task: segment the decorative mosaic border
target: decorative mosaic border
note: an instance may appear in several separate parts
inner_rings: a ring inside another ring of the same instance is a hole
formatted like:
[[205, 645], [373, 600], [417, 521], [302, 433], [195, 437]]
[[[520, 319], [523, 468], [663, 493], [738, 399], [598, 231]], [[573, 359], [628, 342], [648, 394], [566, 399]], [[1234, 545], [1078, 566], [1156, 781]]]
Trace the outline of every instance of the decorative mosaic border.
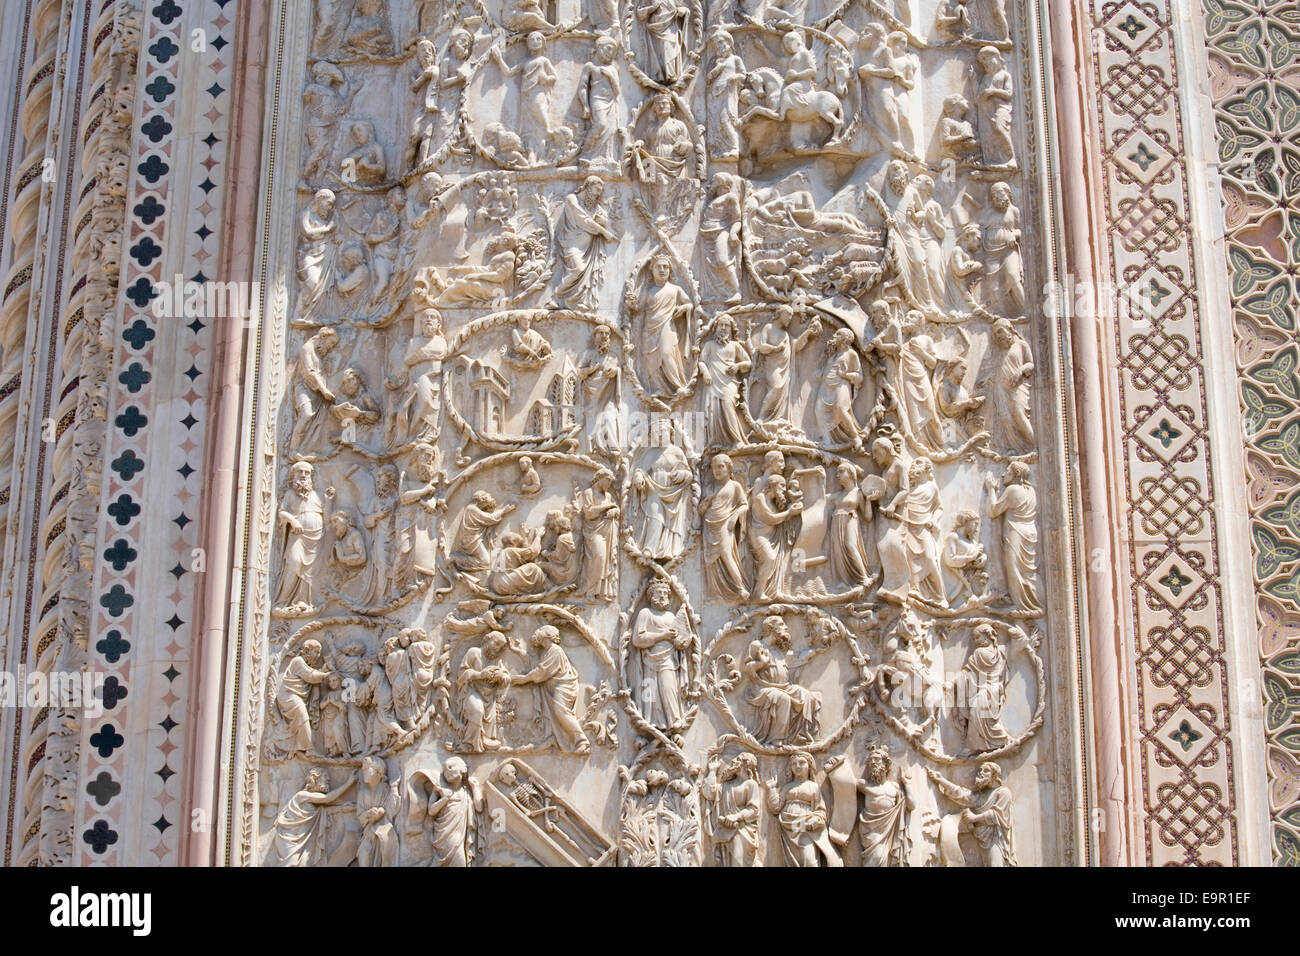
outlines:
[[1246, 463], [1256, 599], [1269, 784], [1272, 859], [1276, 865], [1300, 866], [1300, 331], [1297, 327], [1297, 272], [1300, 268], [1300, 7], [1247, 5], [1226, 0], [1202, 0], [1223, 200], [1241, 407], [1247, 450]]
[[1222, 865], [1242, 862], [1229, 674], [1230, 642], [1225, 611], [1223, 551], [1218, 524], [1203, 307], [1193, 238], [1196, 234], [1189, 171], [1194, 142], [1184, 117], [1177, 38], [1180, 11], [1173, 1], [1114, 0], [1090, 5], [1092, 83], [1103, 224], [1103, 272], [1121, 287], [1138, 289], [1147, 307], [1118, 315], [1110, 344], [1118, 422], [1113, 423], [1128, 559], [1128, 624], [1134, 635], [1130, 656], [1137, 705], [1128, 736], [1136, 747], [1141, 857], [1149, 865]]
[[87, 781], [78, 829], [82, 863], [140, 862], [148, 853], [160, 864], [177, 864], [181, 829], [190, 825], [181, 802], [190, 650], [203, 556], [197, 549], [205, 470], [206, 376], [215, 320], [212, 316], [157, 319], [151, 310], [157, 284], [181, 275], [187, 281], [204, 283], [219, 240], [228, 128], [231, 49], [223, 32], [234, 22], [234, 0], [147, 3], [136, 110], [137, 141], [128, 202], [128, 222], [121, 282], [126, 298], [111, 383], [104, 500], [91, 641], [92, 663], [114, 681], [113, 707], [84, 731], [82, 780]]

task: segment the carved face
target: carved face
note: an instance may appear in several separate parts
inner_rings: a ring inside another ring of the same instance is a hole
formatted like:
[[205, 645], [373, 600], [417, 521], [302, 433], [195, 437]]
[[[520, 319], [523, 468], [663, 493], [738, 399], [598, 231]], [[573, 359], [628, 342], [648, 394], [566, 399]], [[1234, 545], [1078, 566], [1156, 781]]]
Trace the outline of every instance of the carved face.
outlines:
[[717, 341], [725, 343], [730, 341], [734, 336], [735, 331], [734, 324], [729, 318], [723, 317], [718, 320], [715, 329], [715, 337]]
[[784, 36], [782, 40], [782, 44], [784, 48], [788, 53], [793, 54], [800, 51], [804, 48], [804, 42], [801, 34], [797, 32], [791, 31]]
[[302, 655], [303, 659], [310, 665], [315, 666], [320, 662], [322, 655], [322, 649], [320, 643], [314, 640], [309, 640], [303, 644]]
[[853, 467], [847, 463], [843, 463], [838, 466], [836, 474], [842, 489], [847, 490], [851, 489], [855, 484], [855, 473]]
[[727, 769], [727, 779], [742, 778], [752, 778], [756, 773], [756, 759], [752, 753], [741, 753], [731, 762]]
[[528, 36], [526, 40], [527, 49], [531, 53], [535, 55], [539, 54], [544, 47], [545, 37], [540, 31], [533, 31]]
[[419, 448], [416, 455], [416, 469], [421, 479], [425, 481], [431, 481], [435, 474], [437, 462], [437, 449], [431, 446]]
[[894, 459], [894, 452], [892, 447], [887, 439], [882, 438], [876, 440], [872, 446], [872, 457], [879, 467], [883, 468], [889, 465]]
[[596, 54], [599, 61], [603, 64], [609, 64], [613, 61], [616, 50], [616, 43], [612, 40], [607, 38], [603, 38], [597, 41], [596, 48]]
[[716, 456], [712, 459], [711, 466], [711, 470], [714, 477], [719, 483], [724, 482], [731, 477], [732, 468], [730, 460], [723, 456]]
[[499, 659], [504, 653], [508, 645], [508, 641], [504, 634], [498, 631], [493, 631], [487, 636], [482, 647], [487, 658], [494, 661]]
[[779, 650], [787, 650], [790, 646], [790, 635], [788, 627], [780, 617], [769, 617], [764, 621], [763, 628], [764, 637], [771, 646]]
[[895, 160], [890, 163], [887, 170], [886, 178], [888, 186], [894, 193], [901, 195], [906, 189], [909, 179], [909, 174], [906, 166], [901, 160]]
[[419, 192], [424, 202], [429, 202], [438, 192], [442, 184], [442, 178], [437, 172], [430, 172], [421, 177], [419, 184]]
[[874, 750], [869, 754], [867, 763], [868, 775], [873, 782], [881, 782], [887, 776], [889, 768], [889, 757], [882, 751]]
[[611, 333], [608, 328], [601, 326], [596, 328], [594, 335], [594, 343], [597, 350], [601, 352], [607, 351], [611, 342]]
[[669, 589], [666, 585], [660, 584], [655, 584], [650, 591], [650, 600], [651, 604], [656, 610], [661, 611], [667, 610], [669, 606]]
[[993, 333], [994, 340], [1000, 348], [1006, 349], [1010, 348], [1014, 341], [1014, 334], [1010, 328], [1006, 326], [995, 326]]
[[994, 208], [999, 211], [1006, 211], [1010, 205], [1011, 201], [1011, 193], [1010, 188], [1003, 183], [997, 183], [990, 189], [990, 199]]
[[457, 58], [464, 60], [469, 56], [471, 49], [471, 39], [469, 35], [463, 31], [458, 30], [453, 35], [451, 43], [451, 49]]
[[448, 786], [454, 789], [460, 787], [467, 771], [467, 768], [463, 761], [458, 758], [452, 757], [444, 767], [442, 775], [444, 780]]
[[790, 762], [791, 775], [795, 781], [803, 781], [809, 779], [812, 771], [812, 765], [811, 760], [806, 754], [798, 753], [791, 757]]
[[983, 790], [987, 789], [993, 785], [995, 780], [995, 773], [992, 769], [992, 764], [985, 763], [978, 768], [975, 778], [975, 789], [979, 790]]
[[657, 283], [662, 284], [667, 283], [671, 275], [671, 264], [665, 259], [660, 258], [653, 261], [651, 265], [651, 272], [653, 280]]
[[350, 520], [348, 516], [345, 512], [336, 512], [332, 517], [332, 525], [335, 535], [341, 538], [345, 536], [350, 529]]
[[838, 351], [850, 347], [853, 340], [853, 332], [847, 329], [840, 329], [830, 338], [829, 347], [832, 351]]
[[291, 472], [291, 486], [294, 491], [301, 495], [305, 495], [311, 492], [313, 488], [313, 473], [309, 466], [306, 468], [294, 468]]
[[441, 334], [442, 328], [442, 324], [440, 314], [433, 310], [427, 310], [423, 316], [423, 333], [430, 338]]
[[671, 99], [666, 96], [660, 96], [655, 100], [654, 107], [655, 116], [662, 120], [666, 119], [671, 115], [673, 106]]

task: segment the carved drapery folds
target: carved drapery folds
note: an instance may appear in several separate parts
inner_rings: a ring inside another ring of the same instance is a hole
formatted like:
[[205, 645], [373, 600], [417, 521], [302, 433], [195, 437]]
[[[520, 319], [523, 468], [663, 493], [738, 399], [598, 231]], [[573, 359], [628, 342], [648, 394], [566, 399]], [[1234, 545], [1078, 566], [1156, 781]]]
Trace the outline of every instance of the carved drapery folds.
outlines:
[[315, 7], [291, 184], [277, 199], [295, 209], [277, 256], [293, 279], [268, 312], [284, 337], [283, 400], [266, 424], [276, 452], [267, 469], [265, 656], [256, 703], [262, 733], [250, 772], [262, 812], [247, 860], [288, 865], [562, 863], [569, 865], [1002, 865], [1073, 860], [1072, 831], [1050, 824], [1036, 780], [1069, 751], [1040, 732], [1058, 716], [1069, 658], [1050, 631], [1044, 561], [1057, 551], [1043, 530], [1064, 519], [1054, 474], [1061, 412], [1043, 392], [1045, 331], [1026, 294], [1045, 274], [1032, 92], [1020, 5], [927, 3], [909, 25], [879, 3], [518, 0], [419, 5], [322, 0]]

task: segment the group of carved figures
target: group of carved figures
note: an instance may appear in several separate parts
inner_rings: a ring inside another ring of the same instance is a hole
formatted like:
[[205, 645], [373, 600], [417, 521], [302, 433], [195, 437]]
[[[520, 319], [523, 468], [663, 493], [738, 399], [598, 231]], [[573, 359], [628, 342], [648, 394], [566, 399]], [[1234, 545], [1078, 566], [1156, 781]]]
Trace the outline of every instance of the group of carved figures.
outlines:
[[373, 655], [359, 642], [351, 643], [327, 656], [319, 640], [309, 639], [288, 656], [280, 672], [274, 700], [283, 751], [289, 755], [317, 753], [336, 758], [355, 757], [380, 752], [419, 727], [427, 725], [434, 712], [447, 706], [448, 688], [439, 649], [422, 628], [406, 628], [386, 639]]
[[[872, 447], [882, 474], [863, 478], [857, 466], [846, 459], [834, 469], [834, 485], [827, 497], [828, 519], [822, 545], [831, 586], [864, 594], [877, 582], [879, 598], [898, 603], [920, 600], [933, 607], [947, 608], [987, 602], [988, 560], [981, 539], [981, 515], [967, 508], [959, 513], [951, 531], [943, 533], [939, 524], [943, 509], [932, 463], [920, 457], [903, 466], [898, 441], [879, 437]], [[717, 490], [701, 504], [703, 567], [710, 596], [734, 603], [760, 603], [791, 599], [792, 546], [805, 508], [796, 478], [787, 480], [785, 458], [779, 450], [765, 454], [762, 473], [748, 487], [735, 477], [733, 458], [720, 452], [709, 463]], [[1037, 499], [1026, 464], [1011, 462], [996, 486], [991, 476], [986, 481], [988, 519], [1000, 526], [1001, 555], [1007, 605], [1032, 617], [1042, 611], [1037, 581]]]
[[[593, 860], [589, 823], [516, 754], [586, 755], [618, 745], [620, 700], [645, 761], [678, 760], [678, 771], [624, 768], [621, 858], [712, 865], [1014, 865], [1011, 790], [996, 762], [1014, 740], [1003, 720], [1009, 660], [992, 625], [973, 626], [970, 653], [951, 687], [935, 674], [912, 622], [899, 628], [853, 690], [811, 677], [825, 644], [798, 653], [782, 614], [766, 614], [730, 662], [748, 750], [711, 749], [706, 768], [688, 763], [683, 747], [709, 676], [682, 562], [698, 544], [699, 598], [718, 607], [808, 603], [834, 615], [1041, 617], [1032, 358], [1022, 239], [1010, 32], [1003, 1], [939, 3], [931, 42], [893, 22], [813, 27], [801, 2], [738, 0], [701, 16], [675, 0], [582, 3], [582, 18], [561, 23], [562, 4], [505, 0], [498, 25], [461, 6], [418, 2], [395, 22], [385, 0], [320, 1], [304, 105], [295, 295], [285, 309], [300, 343], [288, 369], [272, 615], [325, 626], [284, 653], [274, 673], [266, 751], [291, 780], [270, 828], [269, 860], [284, 865], [471, 865], [481, 854], [492, 799]], [[885, 746], [871, 746], [859, 780], [850, 753], [828, 758], [825, 737], [849, 694], [872, 695], [922, 755], [899, 774]], [[974, 782], [964, 787], [924, 765], [924, 754], [943, 753], [937, 705], [899, 704], [916, 682], [964, 700], [951, 731]], [[829, 203], [801, 172], [773, 184], [780, 164], [813, 152], [868, 162]], [[967, 65], [928, 141], [920, 131], [927, 49]], [[646, 580], [621, 624], [623, 647], [603, 634], [587, 650], [566, 618], [616, 606], [640, 573]], [[398, 133], [368, 110], [382, 70], [401, 75]], [[632, 395], [667, 437], [644, 447], [628, 427]], [[631, 268], [625, 210], [637, 209], [651, 250]], [[514, 635], [500, 611], [541, 607], [527, 640]], [[467, 616], [410, 599], [456, 593]], [[327, 640], [332, 614], [370, 637]], [[612, 302], [605, 271], [617, 262], [624, 297]], [[643, 100], [625, 98], [624, 51]], [[605, 641], [621, 661], [596, 675]], [[703, 425], [688, 439], [680, 423], [688, 409]], [[426, 761], [426, 739], [457, 755]], [[670, 820], [688, 849], [668, 852]], [[694, 261], [675, 246], [693, 233]]]
[[[655, 225], [681, 227], [711, 160], [715, 172], [700, 227], [712, 246], [705, 257], [724, 299], [739, 295], [737, 243], [731, 167], [747, 175], [782, 152], [775, 146], [890, 158], [882, 199], [896, 227], [890, 239], [904, 302], [929, 314], [954, 307], [1016, 317], [1026, 311], [1018, 211], [1006, 180], [1019, 174], [1014, 145], [1015, 99], [1005, 12], [994, 14], [987, 30], [974, 32], [964, 2], [938, 12], [938, 36], [990, 39], [976, 48], [970, 72], [979, 79], [971, 91], [947, 95], [928, 149], [917, 143], [916, 88], [922, 80], [918, 50], [967, 55], [873, 20], [858, 30], [841, 21], [829, 32], [802, 25], [802, 14], [764, 3], [763, 10], [718, 10], [701, 67], [704, 107], [695, 107], [680, 88], [694, 15], [675, 0], [633, 2], [634, 48], [650, 58], [637, 73], [647, 99], [639, 106], [626, 105], [618, 61], [622, 34], [589, 30], [618, 16], [590, 11], [571, 24], [552, 23], [532, 0], [506, 17], [501, 31], [477, 18], [436, 35], [413, 33], [403, 55], [389, 43], [345, 46], [341, 57], [313, 61], [304, 97], [303, 184], [315, 192], [300, 220], [297, 319], [308, 324], [336, 314], [364, 315], [371, 323], [397, 303], [416, 269], [420, 232], [446, 217], [452, 168], [480, 161], [494, 169], [520, 170], [548, 164], [586, 178], [546, 215], [542, 231], [489, 230], [480, 266], [467, 275], [438, 275], [440, 304], [498, 301], [518, 290], [538, 291], [550, 279], [556, 308], [592, 308], [607, 248], [620, 238], [610, 219], [607, 183], [631, 176]], [[410, 56], [412, 105], [404, 140], [386, 146], [378, 118], [354, 114], [373, 77], [395, 55]], [[962, 180], [993, 181], [987, 201], [962, 192], [946, 215], [935, 195], [959, 167]], [[750, 263], [751, 269], [779, 268], [786, 283], [808, 284], [797, 247]], [[506, 104], [519, 115], [484, 124], [483, 117], [500, 113], [496, 100], [482, 100], [490, 80], [519, 85], [507, 91]], [[571, 107], [562, 108], [556, 85], [572, 74]], [[750, 69], [740, 49], [774, 63]], [[707, 123], [698, 125], [691, 110], [701, 108]], [[384, 9], [366, 24], [386, 21]]]
[[[843, 867], [845, 848], [856, 826], [861, 867], [967, 866], [962, 834], [975, 849], [978, 866], [1016, 866], [1012, 815], [1014, 797], [996, 762], [981, 763], [969, 788], [929, 769], [929, 780], [953, 809], [942, 815], [918, 808], [915, 777], [894, 775], [888, 749], [873, 746], [867, 753], [863, 778], [856, 778], [843, 757], [832, 759], [821, 772], [810, 754], [799, 752], [787, 759], [787, 780], [760, 779], [755, 755], [744, 751], [725, 763], [714, 759], [696, 784], [653, 771], [628, 786], [628, 802], [649, 797], [653, 789], [671, 787], [678, 806], [697, 796], [699, 802], [685, 812], [701, 815], [703, 836], [673, 864], [751, 867], [766, 865], [770, 840], [779, 846], [779, 863], [795, 867]], [[414, 771], [403, 795], [381, 758], [368, 757], [331, 790], [328, 772], [314, 767], [276, 814], [270, 853], [272, 864], [283, 866], [393, 866], [398, 860], [399, 844], [406, 843], [408, 858], [437, 867], [469, 867], [479, 854], [488, 818], [485, 788], [459, 756], [446, 759], [439, 772]], [[552, 817], [577, 816], [540, 777], [521, 781], [517, 764], [510, 761], [497, 767], [494, 781], [515, 807], [543, 820], [546, 831], [555, 832]], [[345, 818], [333, 824], [336, 812]]]
[[748, 867], [765, 865], [770, 837], [765, 818], [772, 818], [781, 861], [788, 867], [843, 867], [844, 849], [856, 824], [862, 867], [922, 866], [933, 863], [963, 867], [967, 858], [961, 846], [961, 834], [968, 833], [978, 851], [980, 866], [1016, 866], [1012, 821], [1013, 793], [1002, 781], [1002, 771], [994, 761], [980, 764], [971, 787], [960, 786], [931, 769], [928, 778], [955, 809], [941, 816], [917, 806], [915, 777], [894, 775], [888, 749], [876, 745], [867, 752], [864, 777], [857, 779], [843, 757], [833, 758], [820, 770], [811, 754], [798, 752], [787, 759], [787, 779], [760, 779], [757, 758], [745, 751], [725, 763], [716, 760], [710, 765], [702, 796], [708, 845], [714, 865]]
[[[285, 802], [275, 817], [270, 862], [280, 866], [396, 866], [401, 840], [421, 843], [422, 858], [437, 866], [466, 867], [473, 863], [478, 817], [484, 810], [482, 789], [459, 756], [448, 759], [437, 776], [423, 776], [424, 787], [402, 797], [396, 782], [391, 782], [383, 759], [369, 756], [343, 782], [331, 790], [328, 773], [319, 767], [309, 770], [300, 788]], [[342, 811], [347, 817], [331, 827], [335, 811]]]
[[[326, 757], [347, 762], [365, 756], [388, 755], [413, 744], [426, 730], [446, 730], [451, 751], [472, 754], [501, 750], [555, 749], [563, 753], [589, 753], [592, 738], [607, 746], [612, 738], [600, 728], [608, 723], [597, 709], [609, 695], [608, 687], [584, 687], [557, 625], [536, 625], [525, 645], [494, 626], [502, 622], [492, 614], [461, 620], [449, 614], [445, 626], [449, 639], [412, 626], [385, 637], [373, 653], [362, 640], [349, 640], [336, 650], [326, 651], [321, 641], [311, 637], [286, 656], [277, 673], [270, 724], [272, 747], [282, 757]], [[534, 720], [525, 730], [542, 728], [539, 738], [511, 744], [506, 733], [517, 704], [509, 695], [523, 688], [533, 691]], [[678, 637], [638, 623], [638, 637], [652, 674], [665, 655], [656, 642]], [[681, 692], [671, 690], [673, 675], [659, 674], [660, 699], [669, 717], [681, 715]]]

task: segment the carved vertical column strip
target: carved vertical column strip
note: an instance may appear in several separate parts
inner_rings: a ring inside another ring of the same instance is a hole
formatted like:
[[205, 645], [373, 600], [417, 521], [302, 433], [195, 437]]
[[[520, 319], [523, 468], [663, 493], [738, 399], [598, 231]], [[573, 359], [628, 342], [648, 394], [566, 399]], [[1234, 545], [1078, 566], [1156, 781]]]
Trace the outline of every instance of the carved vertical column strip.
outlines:
[[297, 158], [297, 143], [283, 132], [299, 129], [301, 106], [285, 73], [286, 65], [305, 61], [310, 10], [277, 0], [268, 12], [267, 92], [262, 117], [261, 172], [253, 275], [262, 290], [261, 307], [249, 329], [245, 382], [258, 382], [258, 387], [245, 391], [241, 408], [238, 489], [236, 571], [243, 578], [232, 595], [225, 667], [231, 676], [223, 719], [224, 740], [223, 751], [221, 859], [225, 864], [256, 865], [258, 825], [258, 755], [265, 703], [266, 649], [260, 624], [268, 618], [271, 605], [270, 553], [275, 502], [273, 466], [276, 456], [275, 427], [266, 427], [266, 407], [277, 409], [284, 393], [283, 373], [285, 328], [289, 306], [289, 275], [269, 270], [273, 242], [291, 242], [293, 212], [276, 208], [268, 197], [281, 189], [294, 190], [296, 164], [281, 154]]
[[[57, 613], [37, 624], [38, 669], [77, 672], [86, 666], [86, 641], [89, 631], [90, 571], [98, 555], [96, 523], [99, 512], [106, 430], [106, 393], [116, 315], [120, 261], [125, 235], [125, 180], [131, 134], [129, 104], [133, 102], [139, 26], [130, 3], [110, 3], [100, 7], [78, 47], [91, 58], [85, 86], [88, 108], [79, 128], [84, 139], [77, 183], [78, 206], [73, 216], [68, 302], [59, 315], [58, 335], [61, 340], [61, 374], [52, 462], [53, 500], [58, 502], [47, 516], [43, 584], [48, 603], [57, 597]], [[79, 757], [78, 713], [57, 707], [51, 711], [41, 823], [41, 862], [52, 864], [70, 862], [73, 816], [65, 807], [80, 782], [74, 773]]]
[[[1114, 539], [1118, 529], [1106, 465], [1109, 449], [1104, 423], [1109, 416], [1097, 413], [1111, 401], [1101, 377], [1097, 323], [1091, 316], [1072, 315], [1073, 377], [1081, 451], [1079, 465], [1082, 490], [1085, 551], [1082, 573], [1086, 574], [1088, 681], [1081, 705], [1092, 713], [1089, 782], [1095, 795], [1097, 816], [1087, 822], [1097, 849], [1092, 863], [1111, 866], [1129, 863], [1128, 833], [1132, 819], [1123, 740], [1127, 693], [1123, 677], [1124, 643], [1116, 623], [1115, 576], [1119, 570]], [[1090, 131], [1082, 105], [1086, 77], [1077, 53], [1089, 49], [1076, 7], [1049, 2], [1053, 34], [1052, 62], [1055, 79], [1059, 166], [1062, 175], [1071, 177], [1062, 187], [1065, 272], [1079, 282], [1096, 284], [1095, 247], [1091, 240], [1092, 177], [1070, 175], [1074, 170], [1089, 169], [1085, 143]]]
[[[0, 320], [5, 328], [11, 326], [20, 310], [18, 296], [30, 279], [30, 244], [22, 242], [31, 223], [16, 227], [13, 213], [20, 182], [24, 190], [40, 177], [31, 177], [21, 164], [27, 151], [25, 136], [20, 124], [22, 93], [30, 73], [30, 48], [33, 0], [0, 6], [0, 62], [4, 63], [3, 90], [0, 94], [0, 116], [4, 116], [2, 141], [6, 144], [0, 160], [0, 279]], [[16, 392], [15, 385], [0, 390], [0, 475], [4, 476], [0, 483], [0, 568], [10, 567], [14, 558], [8, 552], [13, 546], [11, 536], [9, 472], [13, 463], [13, 452], [18, 426], [15, 414], [16, 394], [11, 402], [3, 400]], [[0, 327], [0, 342], [10, 341]], [[22, 313], [25, 318], [25, 299]]]
[[[41, 194], [39, 167], [34, 174], [30, 166], [23, 167], [23, 158], [31, 160], [20, 110], [33, 60], [45, 54], [40, 41], [33, 43], [32, 14], [35, 0], [18, 5], [6, 5], [0, 15], [7, 62], [10, 66], [6, 91], [4, 173], [0, 181], [0, 294], [0, 355], [8, 356], [3, 367], [10, 370], [9, 385], [0, 389], [0, 473], [5, 477], [0, 484], [0, 513], [4, 522], [0, 542], [0, 571], [3, 575], [3, 589], [0, 593], [0, 621], [7, 625], [0, 659], [11, 672], [25, 659], [26, 643], [12, 623], [16, 605], [15, 596], [24, 592], [17, 584], [24, 544], [20, 539], [21, 516], [10, 495], [10, 480], [18, 439], [17, 409], [19, 404], [16, 348], [25, 335], [36, 212], [33, 199]], [[12, 860], [20, 773], [19, 744], [21, 732], [20, 711], [7, 708], [0, 716], [0, 739], [8, 764], [0, 783], [0, 802], [5, 808], [5, 822], [0, 838], [6, 865]]]
[[[88, 249], [91, 212], [86, 196], [92, 171], [79, 178], [83, 143], [96, 134], [93, 93], [87, 80], [87, 65], [92, 56], [91, 4], [45, 4], [33, 11], [36, 34], [57, 41], [33, 75], [32, 86], [51, 78], [53, 85], [24, 103], [24, 133], [30, 150], [36, 145], [37, 125], [44, 126], [40, 157], [29, 151], [41, 190], [38, 227], [46, 238], [27, 237], [36, 250], [28, 278], [31, 292], [22, 351], [10, 351], [16, 342], [5, 342], [5, 358], [25, 368], [17, 412], [22, 441], [15, 446], [12, 486], [22, 488], [22, 502], [15, 501], [27, 540], [26, 556], [9, 567], [10, 580], [25, 594], [21, 608], [15, 603], [8, 608], [11, 633], [22, 635], [22, 647], [9, 659], [30, 671], [81, 671], [84, 629], [78, 631], [76, 613], [86, 588], [64, 578], [80, 557], [69, 543], [69, 514], [74, 505], [84, 510], [82, 477], [74, 459], [73, 430], [79, 414], [91, 416], [89, 392], [80, 392], [80, 347], [67, 342], [81, 319], [78, 296], [85, 284], [68, 246], [78, 243]], [[10, 790], [11, 827], [6, 850], [12, 863], [31, 864], [40, 855], [54, 861], [66, 859], [73, 823], [67, 796], [75, 787], [77, 709], [19, 708], [14, 732], [16, 772], [22, 774], [22, 791]], [[98, 455], [92, 443], [85, 443], [82, 466]], [[47, 806], [53, 812], [48, 824], [41, 818]], [[116, 234], [121, 222], [101, 227]], [[92, 115], [83, 125], [83, 103]], [[65, 583], [71, 604], [62, 603]]]
[[[11, 149], [16, 150], [11, 156], [13, 177], [6, 185], [6, 218], [10, 255], [0, 294], [0, 350], [4, 364], [0, 371], [0, 439], [0, 495], [10, 512], [12, 474], [21, 426], [18, 415], [22, 377], [22, 356], [37, 248], [36, 235], [40, 204], [43, 192], [49, 115], [60, 26], [60, 4], [54, 0], [28, 3], [22, 13], [21, 32], [25, 45], [19, 52], [14, 108], [10, 121]], [[6, 525], [7, 531], [16, 530], [18, 516], [13, 513]]]
[[[182, 820], [190, 819], [199, 810], [212, 825], [184, 828], [179, 857], [186, 865], [208, 865], [228, 862], [222, 853], [220, 835], [226, 823], [221, 806], [228, 698], [234, 675], [227, 670], [228, 636], [239, 609], [243, 588], [236, 540], [239, 493], [240, 436], [250, 344], [249, 329], [258, 326], [255, 316], [248, 322], [225, 321], [220, 328], [211, 362], [204, 507], [200, 519], [200, 541], [209, 563], [195, 615], [190, 687], [191, 713]], [[238, 7], [234, 62], [227, 183], [218, 258], [220, 281], [255, 281], [255, 245], [247, 240], [257, 227], [261, 194], [262, 137], [267, 87], [267, 54], [275, 33], [268, 29], [269, 4], [244, 2]]]

